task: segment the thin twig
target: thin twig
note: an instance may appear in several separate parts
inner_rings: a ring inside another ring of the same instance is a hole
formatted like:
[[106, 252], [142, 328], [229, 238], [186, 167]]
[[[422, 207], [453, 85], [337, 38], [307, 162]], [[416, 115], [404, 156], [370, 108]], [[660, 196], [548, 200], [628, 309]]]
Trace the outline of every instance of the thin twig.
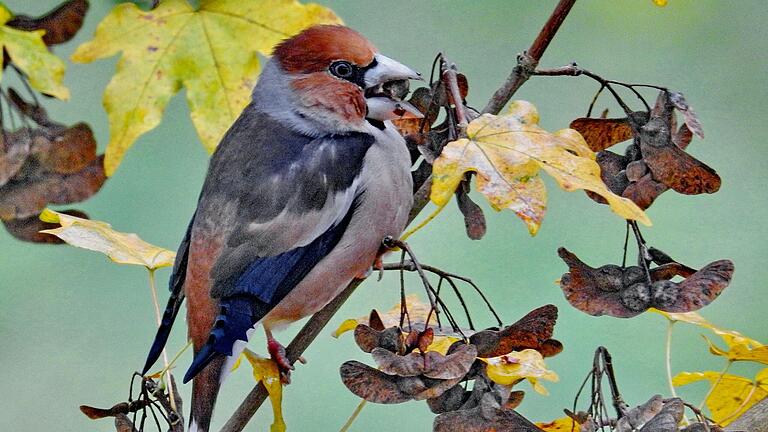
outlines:
[[[534, 71], [538, 62], [574, 4], [576, 0], [561, 0], [558, 4], [524, 57], [528, 60], [525, 66], [519, 63], [483, 109], [483, 113], [497, 114]], [[290, 362], [294, 363], [325, 327], [338, 310], [360, 284], [362, 280], [355, 278], [342, 292], [320, 311], [312, 316], [287, 347], [287, 355]], [[246, 397], [221, 430], [221, 432], [240, 432], [267, 398], [267, 390], [260, 382]], [[431, 176], [419, 187], [414, 195], [414, 203], [407, 223], [411, 223], [416, 216], [428, 204], [431, 185]]]
[[[457, 274], [451, 273], [433, 266], [425, 264], [420, 264], [423, 270], [434, 274], [449, 281], [450, 284], [453, 279], [458, 280], [468, 284], [475, 290], [482, 299], [496, 320], [498, 325], [502, 327], [503, 323], [495, 309], [479, 287], [469, 278]], [[381, 268], [384, 270], [417, 271], [412, 261], [407, 261], [407, 260], [399, 263], [387, 263]], [[467, 309], [460, 294], [456, 293], [465, 310]], [[468, 320], [471, 329], [473, 329], [471, 320]]]
[[453, 101], [453, 107], [455, 111], [459, 128], [464, 132], [468, 124], [468, 120], [458, 85], [457, 76], [457, 68], [455, 63], [450, 62], [443, 56], [441, 56], [441, 78], [445, 86]]

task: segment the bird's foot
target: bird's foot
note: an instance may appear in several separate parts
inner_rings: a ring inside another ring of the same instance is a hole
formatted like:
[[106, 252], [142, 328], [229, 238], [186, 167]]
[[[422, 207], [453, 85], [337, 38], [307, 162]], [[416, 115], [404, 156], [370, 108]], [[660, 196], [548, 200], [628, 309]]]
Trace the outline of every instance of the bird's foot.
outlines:
[[379, 279], [380, 280], [382, 275], [381, 274], [383, 271], [383, 263], [381, 255], [377, 255], [377, 256], [372, 266], [367, 268], [355, 276], [356, 279], [366, 279], [372, 274], [374, 270], [380, 272]]
[[295, 369], [291, 363], [287, 356], [285, 347], [276, 340], [272, 338], [268, 338], [267, 343], [267, 348], [273, 362], [275, 362], [280, 373], [281, 382], [286, 385], [290, 383], [290, 377], [291, 371]]

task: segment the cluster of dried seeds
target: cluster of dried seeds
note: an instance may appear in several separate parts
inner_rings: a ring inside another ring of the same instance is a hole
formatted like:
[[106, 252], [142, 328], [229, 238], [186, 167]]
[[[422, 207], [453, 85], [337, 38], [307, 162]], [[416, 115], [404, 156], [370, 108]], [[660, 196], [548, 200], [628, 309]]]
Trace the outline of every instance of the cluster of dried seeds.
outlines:
[[425, 325], [422, 331], [415, 330], [413, 323], [408, 333], [398, 326], [385, 328], [377, 311], [372, 311], [367, 324], [358, 324], [354, 333], [356, 343], [365, 352], [370, 352], [377, 367], [372, 367], [357, 361], [346, 361], [340, 368], [342, 381], [352, 393], [370, 402], [390, 404], [425, 399], [431, 411], [437, 415], [433, 425], [433, 431], [475, 431], [500, 430], [539, 431], [536, 426], [514, 411], [524, 397], [523, 391], [512, 391], [510, 386], [500, 385], [489, 378], [485, 371], [486, 365], [477, 359], [503, 355], [519, 350], [531, 349], [539, 351], [544, 356], [552, 356], [562, 351], [562, 343], [551, 338], [557, 318], [557, 308], [551, 304], [534, 310], [512, 325], [502, 328], [491, 328], [480, 331], [460, 330], [468, 339], [456, 340], [444, 354], [430, 349], [438, 337], [458, 338], [461, 333], [442, 329], [433, 325]]

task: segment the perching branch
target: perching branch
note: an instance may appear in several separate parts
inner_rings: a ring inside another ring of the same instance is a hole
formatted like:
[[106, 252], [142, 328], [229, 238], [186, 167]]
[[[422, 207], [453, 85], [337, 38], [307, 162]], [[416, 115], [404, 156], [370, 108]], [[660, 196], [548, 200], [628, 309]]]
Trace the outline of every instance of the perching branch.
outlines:
[[[573, 6], [576, 0], [561, 0], [558, 4], [527, 52], [521, 55], [516, 66], [502, 85], [494, 94], [482, 112], [497, 114], [535, 70], [536, 65]], [[286, 348], [288, 359], [293, 363], [301, 356], [362, 281], [356, 278], [333, 300], [320, 311], [313, 315]], [[264, 386], [259, 382], [246, 397], [221, 430], [221, 432], [240, 432], [267, 398], [268, 394]], [[414, 195], [414, 202], [408, 221], [409, 225], [426, 205], [429, 201], [429, 193], [431, 186], [431, 178], [427, 178], [418, 188]], [[455, 101], [458, 107], [462, 101]]]

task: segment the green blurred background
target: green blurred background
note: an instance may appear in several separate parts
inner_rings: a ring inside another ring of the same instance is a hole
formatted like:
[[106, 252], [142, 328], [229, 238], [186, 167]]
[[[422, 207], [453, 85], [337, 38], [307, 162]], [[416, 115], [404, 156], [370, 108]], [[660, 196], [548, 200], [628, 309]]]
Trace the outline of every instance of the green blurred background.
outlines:
[[[765, 145], [768, 6], [762, 1], [671, 1], [665, 9], [654, 6], [651, 0], [579, 1], [542, 60], [544, 68], [574, 61], [604, 76], [627, 81], [657, 83], [683, 92], [701, 117], [707, 139], [695, 140], [689, 151], [718, 170], [724, 183], [717, 195], [690, 197], [668, 192], [649, 211], [655, 227], [644, 231], [650, 243], [695, 268], [720, 258], [734, 259], [737, 271], [729, 289], [702, 313], [714, 323], [740, 331], [759, 340], [768, 341], [765, 256], [768, 210], [766, 187], [768, 155]], [[114, 431], [109, 419], [93, 423], [77, 410], [79, 404], [108, 406], [126, 398], [130, 373], [142, 365], [155, 329], [145, 269], [115, 265], [99, 254], [69, 247], [19, 243], [0, 229], [0, 431]], [[627, 402], [639, 403], [656, 393], [669, 394], [664, 371], [664, 318], [648, 313], [631, 320], [590, 317], [570, 307], [555, 282], [566, 268], [555, 252], [564, 245], [592, 264], [620, 261], [624, 224], [605, 207], [596, 205], [581, 193], [564, 193], [549, 181], [550, 209], [538, 236], [532, 239], [513, 213], [495, 213], [485, 206], [489, 230], [483, 241], [468, 241], [454, 204], [411, 241], [421, 260], [471, 277], [486, 291], [507, 323], [541, 305], [554, 302], [561, 310], [555, 336], [565, 343], [565, 352], [547, 362], [561, 377], [560, 383], [546, 383], [552, 394], [547, 398], [530, 391], [519, 411], [534, 421], [559, 418], [588, 371], [594, 349], [603, 344], [613, 353], [619, 384]], [[438, 50], [447, 53], [470, 79], [470, 103], [480, 108], [515, 64], [515, 53], [529, 46], [556, 1], [411, 2], [324, 1], [350, 25], [368, 36], [384, 53], [425, 72]], [[120, 230], [139, 233], [145, 240], [174, 250], [193, 211], [208, 159], [192, 128], [182, 93], [171, 101], [160, 127], [141, 137], [100, 193], [79, 207]], [[299, 367], [285, 391], [284, 412], [290, 431], [338, 430], [359, 401], [339, 382], [338, 367], [345, 359], [372, 360], [358, 349], [349, 335], [335, 341], [329, 333], [343, 318], [364, 315], [373, 307], [387, 309], [397, 301], [397, 277], [390, 273], [382, 282], [366, 281], [305, 355], [310, 364]], [[67, 124], [86, 120], [93, 128], [102, 149], [109, 132], [100, 96], [114, 71], [115, 59], [85, 65], [69, 64], [65, 81], [73, 93], [70, 102], [47, 102], [52, 118]], [[545, 129], [560, 129], [584, 113], [597, 85], [586, 78], [534, 78], [515, 96], [537, 104]], [[351, 430], [430, 430], [433, 416], [422, 402], [394, 406], [368, 405]], [[673, 370], [720, 370], [724, 362], [708, 353], [699, 330], [680, 324], [674, 337]], [[221, 425], [253, 384], [248, 370], [237, 371], [221, 393], [214, 424]], [[90, 35], [115, 2], [94, 0], [79, 37], [55, 51], [65, 59]], [[37, 15], [53, 7], [58, 1], [6, 1], [14, 12]], [[268, 430], [272, 412], [265, 406], [246, 430]], [[181, 318], [169, 344], [172, 353], [184, 344], [184, 327]], [[477, 299], [470, 295], [476, 319], [486, 326], [492, 323]], [[704, 392], [703, 385], [681, 390], [697, 404]], [[738, 364], [732, 370], [752, 376], [757, 368]], [[620, 113], [606, 97], [597, 106]], [[299, 326], [294, 326], [280, 336], [286, 344]], [[264, 353], [263, 339], [256, 339], [251, 348]], [[408, 279], [412, 292], [421, 292], [416, 279]], [[163, 268], [158, 275], [163, 286], [170, 272]], [[191, 359], [187, 354], [178, 368], [183, 370]], [[188, 403], [189, 385], [181, 390]]]

